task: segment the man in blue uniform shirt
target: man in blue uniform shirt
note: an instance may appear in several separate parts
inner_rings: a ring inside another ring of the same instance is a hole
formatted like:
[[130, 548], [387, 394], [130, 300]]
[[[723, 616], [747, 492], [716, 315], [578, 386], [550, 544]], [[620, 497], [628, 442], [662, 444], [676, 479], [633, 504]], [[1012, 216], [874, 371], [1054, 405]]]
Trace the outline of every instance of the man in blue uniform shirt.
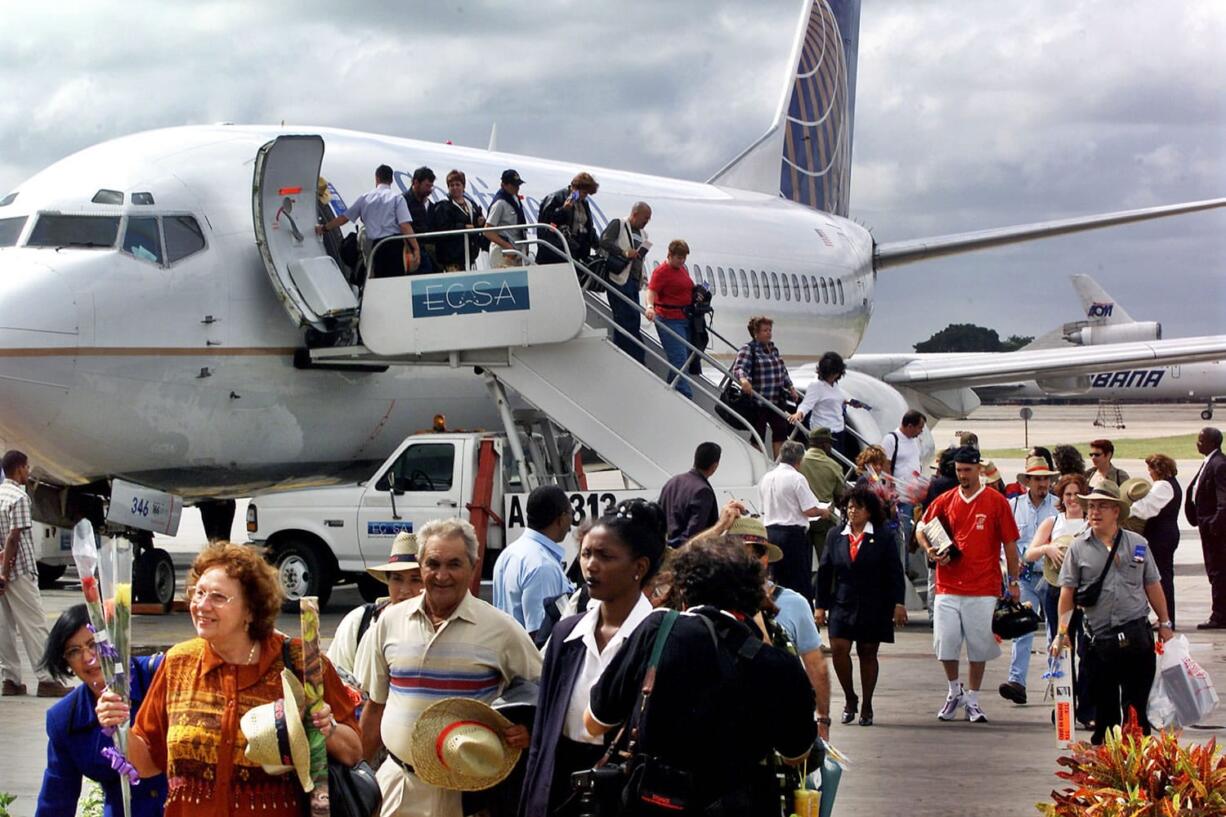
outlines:
[[572, 508], [566, 492], [556, 485], [545, 485], [534, 489], [527, 499], [526, 510], [527, 527], [523, 534], [500, 555], [495, 564], [493, 580], [493, 602], [496, 607], [515, 618], [530, 634], [540, 628], [545, 616], [545, 600], [573, 591], [573, 587], [565, 575], [563, 543], [572, 526]]

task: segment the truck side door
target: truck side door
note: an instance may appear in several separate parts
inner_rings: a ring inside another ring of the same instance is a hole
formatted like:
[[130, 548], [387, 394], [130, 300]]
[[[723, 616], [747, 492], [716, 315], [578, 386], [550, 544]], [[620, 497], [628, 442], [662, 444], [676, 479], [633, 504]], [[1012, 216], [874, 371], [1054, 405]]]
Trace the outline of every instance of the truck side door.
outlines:
[[463, 495], [461, 447], [456, 441], [423, 439], [410, 442], [368, 485], [360, 504], [358, 516], [358, 534], [363, 557], [367, 565], [380, 564], [387, 559], [394, 537], [401, 531], [416, 532], [429, 520], [462, 515], [460, 504]]

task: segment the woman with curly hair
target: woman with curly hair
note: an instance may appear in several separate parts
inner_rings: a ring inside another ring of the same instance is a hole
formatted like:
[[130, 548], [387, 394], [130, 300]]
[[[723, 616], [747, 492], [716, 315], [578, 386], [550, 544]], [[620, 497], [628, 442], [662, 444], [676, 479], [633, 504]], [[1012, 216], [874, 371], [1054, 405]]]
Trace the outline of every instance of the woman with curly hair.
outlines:
[[[855, 717], [859, 706], [860, 726], [872, 726], [874, 719], [872, 700], [879, 672], [878, 651], [881, 642], [894, 643], [894, 627], [906, 623], [905, 580], [896, 537], [888, 532], [885, 510], [878, 494], [865, 485], [857, 485], [847, 498], [845, 527], [830, 531], [818, 571], [816, 620], [819, 626], [827, 626], [835, 671], [845, 696], [842, 723], [849, 724]], [[851, 646], [854, 642], [860, 665], [862, 704], [856, 694], [852, 674]]]
[[[767, 814], [778, 809], [779, 795], [772, 767], [763, 763], [774, 751], [793, 764], [803, 762], [816, 739], [814, 692], [798, 659], [764, 642], [752, 619], [765, 602], [765, 578], [761, 567], [734, 536], [698, 538], [677, 552], [671, 561], [673, 588], [687, 612], [656, 612], [646, 618], [605, 671], [593, 689], [584, 720], [589, 733], [600, 736], [633, 719], [657, 639], [663, 637], [648, 708], [637, 723], [638, 753], [654, 758], [669, 769], [663, 774], [670, 793], [685, 804], [678, 813]], [[718, 810], [705, 811], [718, 802]]]
[[[248, 710], [283, 698], [281, 674], [288, 654], [294, 674], [300, 675], [303, 667], [302, 642], [275, 632], [275, 621], [283, 599], [274, 569], [252, 548], [221, 541], [204, 549], [194, 562], [186, 584], [189, 607], [197, 637], [172, 647], [154, 676], [130, 733], [128, 759], [142, 778], [166, 773], [168, 786], [165, 815], [245, 815], [258, 813], [264, 817], [290, 817], [302, 814], [302, 792], [295, 774], [272, 774], [245, 756], [247, 741], [238, 724]], [[361, 759], [360, 731], [353, 716], [354, 704], [330, 663], [324, 657], [324, 705], [312, 716], [315, 726], [324, 734], [329, 755], [350, 766]], [[95, 710], [102, 727], [114, 727], [129, 720], [130, 709], [115, 693], [103, 692]]]
[[1155, 453], [1146, 458], [1145, 462], [1152, 485], [1145, 497], [1131, 505], [1131, 516], [1145, 521], [1141, 532], [1149, 544], [1161, 577], [1161, 584], [1167, 601], [1169, 620], [1175, 624], [1174, 554], [1180, 540], [1178, 515], [1182, 504], [1182, 490], [1176, 479], [1177, 469], [1175, 461], [1165, 454]]
[[1052, 458], [1052, 467], [1063, 476], [1072, 474], [1083, 475], [1086, 469], [1084, 459], [1081, 453], [1075, 446], [1067, 444], [1060, 444], [1053, 447], [1051, 452]]

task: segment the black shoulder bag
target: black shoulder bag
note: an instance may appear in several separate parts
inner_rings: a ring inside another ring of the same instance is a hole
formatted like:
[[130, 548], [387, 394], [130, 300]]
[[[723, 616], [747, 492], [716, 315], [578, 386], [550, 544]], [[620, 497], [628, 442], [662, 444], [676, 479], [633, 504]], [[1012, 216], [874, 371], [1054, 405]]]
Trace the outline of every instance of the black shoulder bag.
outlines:
[[666, 766], [657, 759], [640, 753], [641, 735], [664, 646], [680, 614], [673, 609], [665, 613], [655, 640], [635, 709], [608, 748], [605, 754], [591, 770], [577, 772], [572, 775], [572, 796], [577, 798], [580, 814], [607, 817], [629, 814], [639, 815], [674, 814], [687, 810], [690, 785], [688, 774]]
[[[331, 817], [372, 817], [380, 812], [382, 801], [382, 794], [374, 771], [365, 760], [360, 760], [352, 768], [328, 755], [328, 789]], [[297, 675], [299, 670], [293, 663], [290, 648], [291, 639], [287, 637], [282, 641], [282, 657], [284, 665]]]
[[1085, 588], [1077, 590], [1074, 597], [1076, 605], [1080, 607], [1091, 607], [1097, 604], [1104, 584], [1105, 578], [1113, 563], [1122, 538], [1123, 530], [1119, 529], [1116, 535], [1106, 563], [1096, 580]]

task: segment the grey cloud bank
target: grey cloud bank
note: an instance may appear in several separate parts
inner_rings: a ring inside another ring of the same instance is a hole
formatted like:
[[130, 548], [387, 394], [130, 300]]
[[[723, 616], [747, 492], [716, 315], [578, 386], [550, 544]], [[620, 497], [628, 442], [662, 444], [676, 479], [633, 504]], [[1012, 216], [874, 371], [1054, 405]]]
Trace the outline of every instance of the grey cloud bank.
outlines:
[[[501, 150], [703, 180], [762, 131], [775, 111], [799, 2], [711, 3], [686, 0], [666, 3], [365, 3], [338, 12], [326, 3], [86, 2], [6, 7], [7, 45], [0, 52], [0, 192], [74, 150], [108, 138], [153, 127], [219, 121], [328, 125], [481, 146], [496, 120]], [[851, 213], [882, 241], [1226, 195], [1226, 110], [1219, 83], [1226, 70], [1226, 4], [1211, 0], [1174, 3], [1106, 2], [1000, 4], [865, 0], [862, 13]], [[1164, 321], [1170, 336], [1226, 331], [1226, 292], [1221, 269], [1226, 250], [1226, 214], [1217, 212], [903, 267], [883, 273], [864, 351], [903, 350], [951, 321], [973, 320], [1007, 333], [1036, 334], [1079, 315], [1067, 275], [1090, 271], [1136, 316]]]

